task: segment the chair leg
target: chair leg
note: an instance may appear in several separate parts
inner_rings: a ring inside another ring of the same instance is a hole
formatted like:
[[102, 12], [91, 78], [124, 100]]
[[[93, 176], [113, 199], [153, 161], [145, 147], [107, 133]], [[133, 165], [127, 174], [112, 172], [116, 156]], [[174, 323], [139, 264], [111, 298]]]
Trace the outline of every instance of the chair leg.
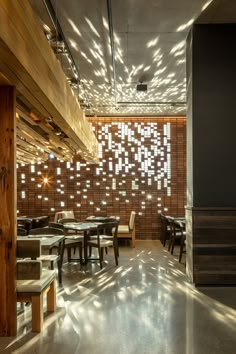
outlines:
[[165, 247], [166, 243], [166, 238], [164, 234], [163, 240], [162, 244], [163, 242], [163, 247]]
[[117, 250], [116, 246], [112, 247], [114, 248], [114, 253], [116, 266], [118, 266], [118, 257]]
[[179, 262], [181, 262], [182, 258], [182, 256], [184, 248], [185, 242], [183, 241], [185, 241], [183, 237], [181, 237], [180, 250], [179, 258]]
[[168, 248], [168, 251], [170, 251], [172, 244], [172, 236], [170, 236]]
[[171, 254], [173, 254], [175, 245], [175, 235], [172, 239], [171, 252]]
[[102, 254], [101, 249], [102, 248], [98, 247], [99, 259], [100, 265], [100, 269], [104, 268], [103, 267], [102, 262]]
[[166, 242], [168, 238], [167, 232], [164, 232], [163, 239], [163, 247], [167, 246], [166, 245]]
[[71, 260], [71, 249], [69, 246], [67, 249], [67, 254], [68, 262], [72, 261]]
[[60, 257], [57, 263], [58, 271], [58, 279], [60, 285], [62, 282], [62, 263]]
[[79, 253], [80, 263], [82, 264], [83, 259], [82, 258], [82, 245], [79, 245]]
[[117, 257], [119, 257], [119, 248], [118, 239], [116, 239], [114, 243], [114, 247], [116, 247]]

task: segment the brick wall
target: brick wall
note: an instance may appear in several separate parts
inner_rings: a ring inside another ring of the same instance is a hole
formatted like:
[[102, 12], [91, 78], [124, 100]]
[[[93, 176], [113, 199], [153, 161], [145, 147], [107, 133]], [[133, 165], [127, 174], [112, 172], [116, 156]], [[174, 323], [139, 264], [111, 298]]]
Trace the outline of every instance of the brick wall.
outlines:
[[[159, 213], [162, 212], [169, 215], [178, 216], [184, 215], [184, 208], [186, 201], [186, 118], [92, 118], [91, 120], [100, 145], [99, 150], [100, 162], [98, 166], [78, 159], [72, 163], [60, 162], [55, 158], [51, 158], [45, 163], [17, 167], [17, 203], [18, 215], [27, 215], [32, 216], [49, 215], [52, 219], [56, 211], [65, 210], [74, 210], [76, 216], [80, 221], [91, 215], [119, 215], [122, 223], [127, 223], [131, 210], [136, 210], [136, 234], [139, 239], [154, 239], [159, 238], [160, 226]], [[43, 178], [48, 178], [48, 183], [43, 183]]]

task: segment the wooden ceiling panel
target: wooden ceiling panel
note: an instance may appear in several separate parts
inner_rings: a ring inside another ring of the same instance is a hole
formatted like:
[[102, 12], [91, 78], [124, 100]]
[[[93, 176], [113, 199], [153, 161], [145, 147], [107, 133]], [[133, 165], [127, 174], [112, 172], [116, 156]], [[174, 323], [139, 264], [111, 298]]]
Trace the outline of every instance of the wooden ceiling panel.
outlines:
[[38, 126], [44, 131], [48, 139], [43, 138], [43, 134], [38, 134], [37, 129], [33, 129], [34, 123], [32, 120], [32, 127], [22, 126], [22, 119], [18, 120], [19, 128], [23, 129], [37, 140], [43, 144], [51, 144], [61, 158], [70, 160], [78, 151], [82, 150], [82, 155], [87, 159], [94, 162], [98, 161], [97, 154], [98, 146], [97, 141], [90, 126], [73, 94], [60, 65], [49, 45], [29, 3], [26, 1], [21, 2], [12, 0], [6, 1], [0, 0], [0, 70], [2, 74], [0, 78], [0, 82], [4, 81], [4, 77], [15, 86], [17, 91], [36, 109], [45, 120], [50, 119], [52, 128], [54, 126], [59, 128], [62, 135], [67, 138], [64, 142], [57, 137], [58, 129], [52, 129], [51, 133], [46, 127], [46, 123], [39, 122]]

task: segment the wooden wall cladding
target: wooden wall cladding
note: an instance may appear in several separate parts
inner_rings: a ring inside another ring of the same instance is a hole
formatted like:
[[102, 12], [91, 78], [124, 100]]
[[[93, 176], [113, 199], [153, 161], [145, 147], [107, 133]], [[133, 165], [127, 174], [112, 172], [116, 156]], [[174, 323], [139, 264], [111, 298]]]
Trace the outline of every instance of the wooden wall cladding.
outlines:
[[[160, 213], [176, 216], [182, 216], [185, 212], [184, 207], [186, 203], [186, 118], [112, 118], [94, 118], [90, 119], [94, 131], [99, 143], [99, 164], [94, 164], [81, 160], [70, 163], [62, 162], [54, 158], [49, 158], [47, 163], [23, 166], [18, 166], [18, 192], [17, 203], [18, 215], [26, 215], [31, 216], [48, 215], [53, 219], [55, 212], [63, 210], [74, 210], [76, 216], [80, 221], [91, 215], [119, 215], [122, 223], [128, 223], [131, 210], [136, 210], [136, 235], [138, 239], [154, 239], [159, 238], [160, 230]], [[48, 178], [48, 184], [43, 183], [43, 178]]]
[[236, 284], [236, 209], [231, 208], [193, 208], [191, 211], [189, 208], [186, 212], [187, 222], [192, 224], [192, 229], [189, 234], [187, 227], [187, 253], [192, 256], [192, 276], [190, 277], [196, 285], [209, 284]]

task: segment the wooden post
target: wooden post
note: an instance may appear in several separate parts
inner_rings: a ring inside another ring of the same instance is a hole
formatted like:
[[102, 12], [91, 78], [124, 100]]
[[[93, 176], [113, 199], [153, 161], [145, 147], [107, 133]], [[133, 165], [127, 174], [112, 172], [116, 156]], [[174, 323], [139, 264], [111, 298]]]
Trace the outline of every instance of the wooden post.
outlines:
[[16, 137], [15, 128], [15, 88], [11, 86], [1, 86], [0, 89], [0, 336], [15, 336], [17, 331], [16, 300], [16, 290], [15, 285], [16, 273], [16, 184], [16, 145], [15, 141]]

